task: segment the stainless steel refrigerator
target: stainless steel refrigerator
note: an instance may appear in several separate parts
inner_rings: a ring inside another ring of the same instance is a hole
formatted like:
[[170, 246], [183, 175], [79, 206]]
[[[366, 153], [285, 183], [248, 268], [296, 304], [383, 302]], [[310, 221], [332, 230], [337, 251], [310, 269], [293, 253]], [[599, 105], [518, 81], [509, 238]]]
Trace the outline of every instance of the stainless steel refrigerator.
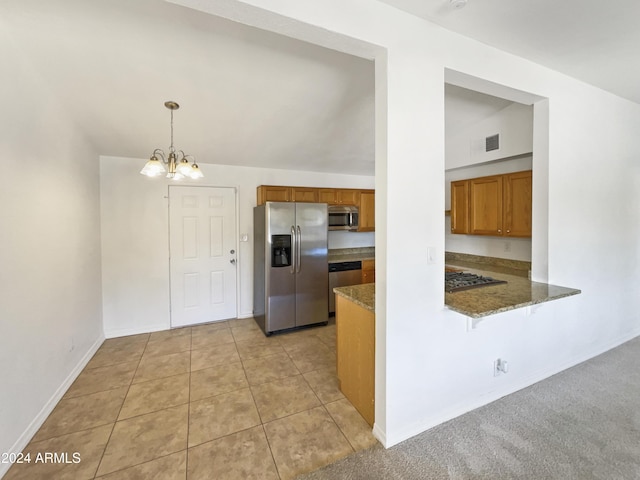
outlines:
[[328, 270], [327, 249], [328, 235], [327, 204], [290, 202], [267, 202], [254, 208], [254, 318], [267, 336], [277, 331], [328, 322]]

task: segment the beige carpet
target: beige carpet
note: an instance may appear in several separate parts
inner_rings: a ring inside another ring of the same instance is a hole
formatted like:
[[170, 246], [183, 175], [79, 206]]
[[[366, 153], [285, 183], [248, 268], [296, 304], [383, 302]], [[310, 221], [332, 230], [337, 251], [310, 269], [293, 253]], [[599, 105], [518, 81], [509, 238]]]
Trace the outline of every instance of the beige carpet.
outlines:
[[425, 432], [387, 450], [379, 446], [360, 452], [322, 469], [298, 478], [306, 480], [443, 479], [536, 479], [589, 480], [640, 479], [640, 336], [617, 348], [536, 384]]

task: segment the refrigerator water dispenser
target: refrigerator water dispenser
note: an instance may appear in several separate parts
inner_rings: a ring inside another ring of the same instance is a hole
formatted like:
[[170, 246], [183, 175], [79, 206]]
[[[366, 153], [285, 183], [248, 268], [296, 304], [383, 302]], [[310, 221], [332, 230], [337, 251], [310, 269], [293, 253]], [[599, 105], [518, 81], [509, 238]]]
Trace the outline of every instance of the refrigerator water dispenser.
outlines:
[[286, 267], [291, 266], [291, 235], [271, 235], [271, 267]]

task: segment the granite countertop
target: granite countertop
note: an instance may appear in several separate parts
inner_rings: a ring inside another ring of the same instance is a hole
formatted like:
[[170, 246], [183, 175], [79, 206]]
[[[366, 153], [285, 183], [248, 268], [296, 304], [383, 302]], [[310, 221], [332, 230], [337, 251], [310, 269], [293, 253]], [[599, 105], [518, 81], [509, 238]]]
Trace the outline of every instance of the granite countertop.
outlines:
[[375, 313], [375, 283], [367, 283], [358, 285], [339, 287], [333, 289], [334, 293], [343, 297], [368, 310]]
[[531, 305], [538, 304], [582, 293], [579, 289], [570, 288], [531, 281], [521, 276], [502, 273], [481, 269], [467, 268], [468, 264], [462, 265], [447, 261], [446, 267], [458, 268], [464, 271], [507, 281], [506, 284], [491, 285], [452, 293], [445, 292], [445, 303], [448, 308], [473, 318], [479, 318]]
[[352, 261], [372, 260], [375, 259], [375, 247], [359, 247], [356, 248], [332, 249], [328, 251], [328, 263], [334, 263]]

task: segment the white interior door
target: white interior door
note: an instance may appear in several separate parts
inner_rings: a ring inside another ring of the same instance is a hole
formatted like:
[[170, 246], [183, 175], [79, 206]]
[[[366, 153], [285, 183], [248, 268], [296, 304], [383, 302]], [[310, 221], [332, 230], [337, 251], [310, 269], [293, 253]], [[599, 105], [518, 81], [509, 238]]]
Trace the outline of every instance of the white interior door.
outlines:
[[171, 327], [177, 327], [237, 317], [236, 266], [236, 203], [235, 188], [225, 188], [189, 186], [169, 186], [170, 271], [171, 311]]

